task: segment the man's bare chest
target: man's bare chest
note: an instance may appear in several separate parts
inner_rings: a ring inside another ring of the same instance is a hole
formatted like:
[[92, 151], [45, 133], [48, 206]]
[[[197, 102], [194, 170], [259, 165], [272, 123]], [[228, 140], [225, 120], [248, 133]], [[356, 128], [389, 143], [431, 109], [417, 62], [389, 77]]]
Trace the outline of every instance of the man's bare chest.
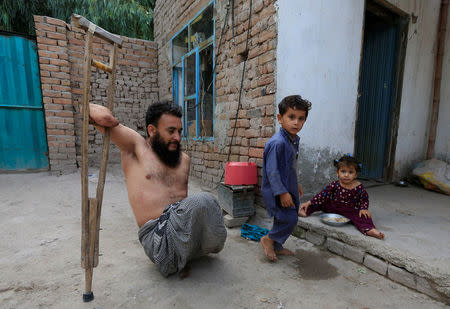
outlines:
[[174, 169], [165, 167], [160, 164], [151, 164], [145, 167], [145, 176], [148, 181], [154, 183], [161, 185], [168, 188], [172, 188], [187, 185], [187, 177], [188, 177], [187, 173], [182, 166]]

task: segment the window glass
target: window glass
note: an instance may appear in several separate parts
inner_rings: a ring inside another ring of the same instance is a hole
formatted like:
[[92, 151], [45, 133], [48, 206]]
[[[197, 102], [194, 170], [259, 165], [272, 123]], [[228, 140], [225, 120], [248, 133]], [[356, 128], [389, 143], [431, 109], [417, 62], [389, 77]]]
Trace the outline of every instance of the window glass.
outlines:
[[191, 99], [193, 100], [187, 100], [185, 104], [186, 104], [185, 110], [186, 122], [186, 133], [188, 137], [196, 137], [196, 108], [195, 99]]
[[177, 35], [173, 40], [173, 63], [177, 63], [181, 58], [182, 56], [188, 52], [188, 38], [187, 40], [188, 34], [188, 29], [187, 27]]
[[214, 42], [214, 5], [212, 2], [192, 20], [187, 23], [182, 31], [172, 38], [172, 53], [173, 101], [183, 107], [183, 122], [185, 127], [183, 131], [185, 136], [193, 138], [200, 137], [213, 137], [214, 98], [213, 68]]
[[200, 78], [199, 80], [200, 84], [199, 91], [200, 131], [200, 135], [204, 137], [213, 135], [213, 67], [213, 46], [211, 45], [201, 51], [200, 52]]
[[210, 5], [192, 22], [191, 27], [191, 41], [193, 48], [200, 45], [204, 41], [213, 35], [213, 29], [214, 25], [213, 20], [213, 7], [214, 6]]
[[173, 72], [174, 84], [176, 88], [174, 90], [174, 94], [175, 96], [174, 101], [180, 106], [182, 106], [183, 102], [183, 89], [182, 84], [183, 86], [182, 79], [183, 78], [182, 71], [182, 64], [180, 61], [180, 63], [173, 67]]
[[195, 76], [195, 69], [196, 71], [195, 64], [195, 53], [194, 53], [189, 56], [185, 58], [185, 96], [189, 96], [194, 94], [196, 93], [196, 89], [195, 85], [196, 81]]

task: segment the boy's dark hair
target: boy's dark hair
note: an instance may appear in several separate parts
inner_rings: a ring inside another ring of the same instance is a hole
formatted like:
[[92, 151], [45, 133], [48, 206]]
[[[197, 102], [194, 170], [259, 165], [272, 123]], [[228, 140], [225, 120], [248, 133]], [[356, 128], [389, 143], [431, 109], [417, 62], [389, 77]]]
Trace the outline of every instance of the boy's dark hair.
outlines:
[[335, 160], [333, 163], [337, 170], [344, 166], [354, 166], [355, 169], [358, 174], [361, 170], [362, 164], [354, 157], [350, 155], [352, 154], [348, 154], [343, 156], [338, 160]]
[[304, 99], [299, 95], [292, 95], [284, 97], [278, 105], [279, 113], [280, 115], [284, 115], [287, 111], [289, 107], [290, 108], [297, 110], [302, 110], [306, 112], [305, 115], [306, 119], [307, 118], [308, 114], [308, 112], [311, 108], [311, 104], [308, 100]]
[[158, 122], [161, 117], [163, 114], [167, 114], [175, 116], [179, 118], [183, 117], [182, 116], [182, 111], [180, 106], [175, 105], [170, 101], [163, 101], [152, 104], [150, 104], [147, 110], [146, 117], [146, 129], [150, 123], [151, 124], [157, 127], [158, 126]]

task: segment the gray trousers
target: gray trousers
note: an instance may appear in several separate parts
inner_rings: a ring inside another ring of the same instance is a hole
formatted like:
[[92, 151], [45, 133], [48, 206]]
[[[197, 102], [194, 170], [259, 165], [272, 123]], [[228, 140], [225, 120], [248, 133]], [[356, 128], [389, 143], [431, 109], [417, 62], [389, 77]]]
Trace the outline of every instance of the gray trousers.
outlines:
[[162, 275], [167, 276], [183, 269], [188, 261], [194, 258], [205, 255], [209, 253], [218, 253], [223, 249], [227, 234], [223, 220], [222, 211], [217, 201], [214, 196], [208, 193], [200, 193], [189, 196], [185, 199], [167, 206], [162, 215], [158, 218], [147, 222], [140, 228], [138, 233], [140, 241], [147, 255], [157, 266]]

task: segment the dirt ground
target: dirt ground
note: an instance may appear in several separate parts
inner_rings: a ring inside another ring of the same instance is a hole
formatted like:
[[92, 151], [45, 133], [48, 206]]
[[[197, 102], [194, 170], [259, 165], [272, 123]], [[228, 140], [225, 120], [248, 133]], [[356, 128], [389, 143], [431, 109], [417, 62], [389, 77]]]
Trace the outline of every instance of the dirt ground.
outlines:
[[[119, 167], [114, 167], [108, 171], [102, 214], [99, 266], [94, 269], [93, 288], [95, 299], [89, 303], [82, 303], [82, 295], [84, 288], [84, 271], [80, 265], [80, 226], [81, 208], [80, 177], [79, 173], [61, 176], [52, 176], [47, 173], [19, 174], [0, 174], [0, 275], [0, 308], [274, 308], [449, 308], [443, 304], [389, 280], [353, 262], [319, 249], [308, 242], [291, 237], [285, 246], [296, 252], [295, 256], [282, 258], [276, 263], [270, 263], [265, 260], [259, 243], [243, 239], [238, 228], [228, 230], [228, 236], [224, 250], [218, 254], [204, 257], [193, 262], [190, 276], [182, 279], [175, 275], [168, 278], [162, 277], [150, 260], [146, 257], [137, 237], [138, 229], [128, 203], [124, 179]], [[195, 182], [191, 181], [190, 192], [201, 190]], [[93, 196], [95, 176], [94, 172], [90, 191]]]

